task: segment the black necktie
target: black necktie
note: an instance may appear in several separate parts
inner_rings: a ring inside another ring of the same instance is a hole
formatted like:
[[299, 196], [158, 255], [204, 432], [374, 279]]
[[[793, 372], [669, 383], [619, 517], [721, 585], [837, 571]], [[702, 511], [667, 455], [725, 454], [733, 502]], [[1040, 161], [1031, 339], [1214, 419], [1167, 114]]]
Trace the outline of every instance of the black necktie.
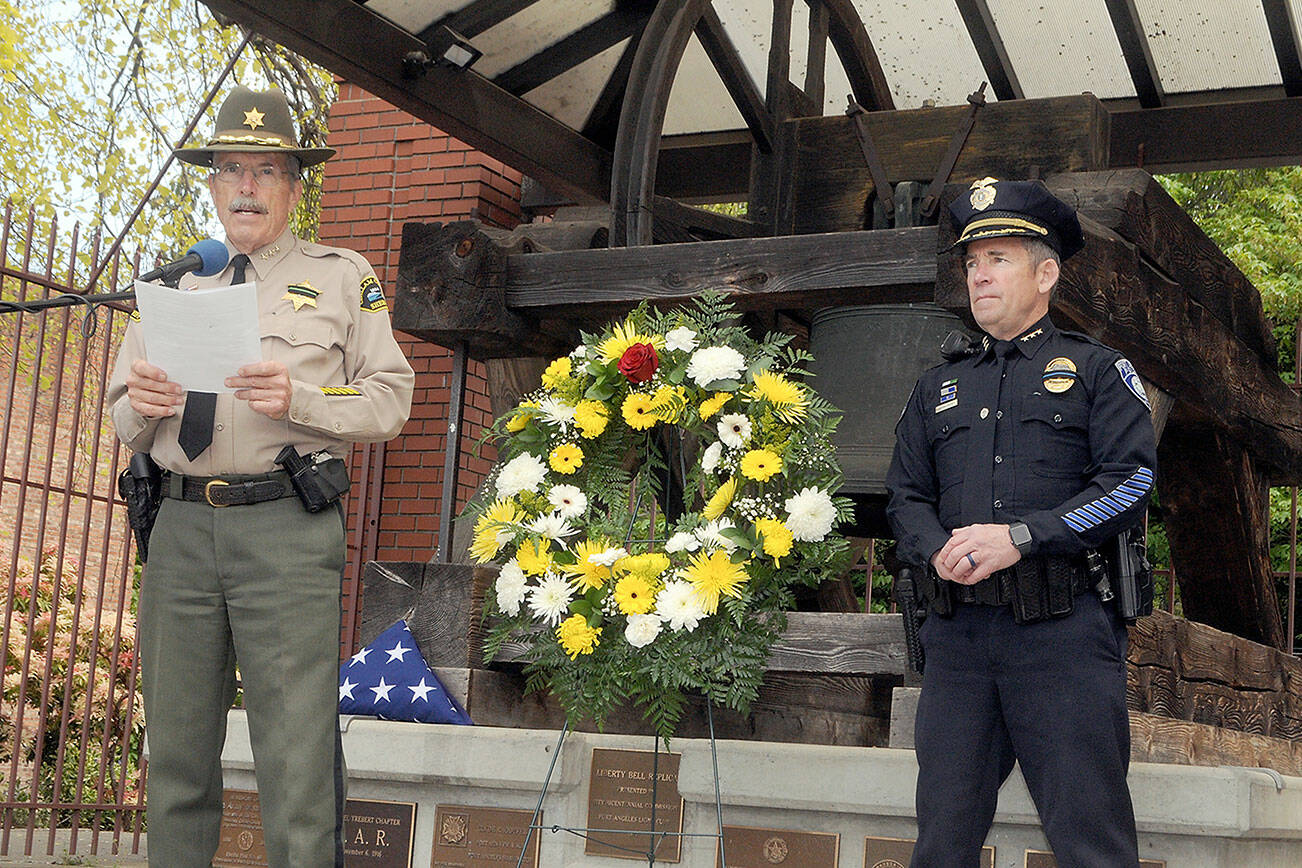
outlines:
[[987, 523], [993, 520], [993, 479], [998, 408], [1003, 375], [1009, 360], [1018, 348], [1009, 341], [996, 341], [994, 347], [995, 371], [987, 375], [992, 378], [989, 390], [983, 397], [987, 404], [978, 408], [972, 426], [967, 457], [968, 472], [964, 479], [961, 524]]
[[[178, 438], [178, 442], [189, 460], [194, 460], [211, 444], [216, 401], [216, 393], [192, 391], [188, 393]], [[249, 257], [244, 254], [239, 254], [231, 260], [233, 267], [232, 285], [245, 282], [246, 268], [249, 263]]]

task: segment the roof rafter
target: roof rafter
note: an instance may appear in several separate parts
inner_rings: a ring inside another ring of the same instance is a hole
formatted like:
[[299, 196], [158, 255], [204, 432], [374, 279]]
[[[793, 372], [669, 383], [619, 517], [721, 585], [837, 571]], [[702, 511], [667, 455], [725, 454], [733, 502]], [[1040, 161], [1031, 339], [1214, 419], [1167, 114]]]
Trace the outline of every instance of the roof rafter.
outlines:
[[1164, 105], [1165, 97], [1153, 58], [1150, 44], [1144, 34], [1143, 25], [1135, 0], [1104, 0], [1141, 106], [1145, 108], [1155, 108]]
[[955, 0], [981, 64], [991, 84], [995, 96], [1000, 100], [1020, 99], [1025, 97], [1012, 65], [986, 0]]
[[467, 6], [431, 23], [417, 36], [426, 42], [431, 41], [441, 26], [446, 26], [466, 38], [471, 38], [499, 24], [538, 1], [539, 0], [475, 0]]
[[1284, 0], [1262, 0], [1262, 5], [1286, 95], [1291, 97], [1302, 95], [1302, 61], [1299, 57], [1299, 49], [1297, 23], [1292, 16], [1292, 5]]

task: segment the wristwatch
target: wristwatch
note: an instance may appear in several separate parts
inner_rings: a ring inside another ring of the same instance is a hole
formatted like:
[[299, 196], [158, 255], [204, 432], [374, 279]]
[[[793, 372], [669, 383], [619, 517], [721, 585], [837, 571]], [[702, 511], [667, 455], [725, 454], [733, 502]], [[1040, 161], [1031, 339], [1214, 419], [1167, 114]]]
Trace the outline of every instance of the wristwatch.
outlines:
[[1009, 526], [1009, 533], [1012, 542], [1021, 554], [1025, 555], [1029, 553], [1032, 543], [1032, 539], [1030, 531], [1027, 525], [1023, 522], [1018, 521]]

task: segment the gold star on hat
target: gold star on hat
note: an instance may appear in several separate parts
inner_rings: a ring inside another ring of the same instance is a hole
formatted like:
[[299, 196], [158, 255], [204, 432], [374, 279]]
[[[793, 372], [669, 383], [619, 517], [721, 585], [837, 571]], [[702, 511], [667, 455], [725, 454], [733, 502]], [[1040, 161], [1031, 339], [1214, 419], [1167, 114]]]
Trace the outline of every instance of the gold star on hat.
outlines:
[[255, 107], [244, 112], [244, 119], [243, 123], [248, 126], [251, 130], [255, 130], [260, 126], [264, 125], [263, 122], [264, 114]]

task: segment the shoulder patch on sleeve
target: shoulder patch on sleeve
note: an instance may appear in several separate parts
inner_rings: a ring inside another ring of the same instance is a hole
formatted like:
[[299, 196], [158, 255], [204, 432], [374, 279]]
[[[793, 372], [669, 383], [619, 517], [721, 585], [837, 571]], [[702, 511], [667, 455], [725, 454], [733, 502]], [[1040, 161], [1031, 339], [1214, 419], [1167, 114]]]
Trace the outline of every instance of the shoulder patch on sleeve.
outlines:
[[361, 310], [373, 313], [387, 311], [387, 303], [381, 286], [376, 276], [368, 274], [361, 282], [360, 286], [361, 292]]
[[355, 387], [329, 386], [322, 386], [321, 391], [325, 396], [332, 397], [353, 397], [362, 395], [361, 390]]
[[1126, 358], [1122, 357], [1115, 362], [1115, 366], [1127, 388], [1151, 411], [1151, 406], [1137, 372], [1133, 366]]

